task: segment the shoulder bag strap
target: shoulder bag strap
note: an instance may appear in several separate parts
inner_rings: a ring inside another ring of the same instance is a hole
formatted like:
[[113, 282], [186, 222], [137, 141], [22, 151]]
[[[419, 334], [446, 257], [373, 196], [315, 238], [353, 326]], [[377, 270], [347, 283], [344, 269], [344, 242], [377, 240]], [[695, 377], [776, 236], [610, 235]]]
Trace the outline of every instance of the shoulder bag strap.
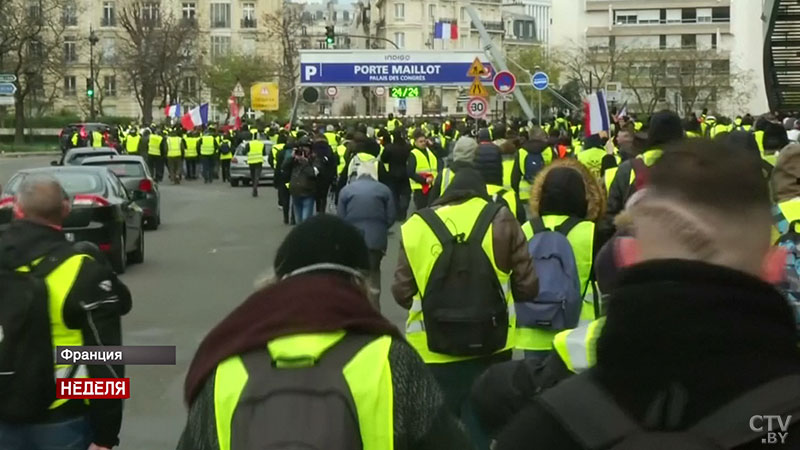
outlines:
[[566, 237], [572, 230], [572, 229], [583, 221], [582, 219], [575, 217], [569, 217], [564, 221], [559, 226], [555, 227], [555, 231], [560, 233]]
[[474, 243], [480, 245], [494, 218], [502, 207], [503, 206], [497, 203], [489, 202], [484, 207], [478, 216], [467, 240], [467, 242]]
[[546, 231], [550, 231], [545, 225], [542, 218], [539, 216], [535, 216], [529, 220], [530, 224], [531, 224], [534, 235]]

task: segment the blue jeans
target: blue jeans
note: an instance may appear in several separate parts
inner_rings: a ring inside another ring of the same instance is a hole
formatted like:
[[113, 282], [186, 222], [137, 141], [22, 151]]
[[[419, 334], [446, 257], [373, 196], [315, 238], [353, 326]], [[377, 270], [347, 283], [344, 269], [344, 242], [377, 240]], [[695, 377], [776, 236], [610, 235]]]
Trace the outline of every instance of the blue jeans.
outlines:
[[86, 450], [91, 443], [89, 423], [86, 417], [81, 416], [76, 418], [61, 422], [22, 425], [0, 422], [0, 449], [7, 450]]
[[302, 197], [292, 196], [292, 203], [296, 221], [297, 224], [301, 224], [313, 215], [315, 206], [315, 200], [313, 196], [304, 196]]

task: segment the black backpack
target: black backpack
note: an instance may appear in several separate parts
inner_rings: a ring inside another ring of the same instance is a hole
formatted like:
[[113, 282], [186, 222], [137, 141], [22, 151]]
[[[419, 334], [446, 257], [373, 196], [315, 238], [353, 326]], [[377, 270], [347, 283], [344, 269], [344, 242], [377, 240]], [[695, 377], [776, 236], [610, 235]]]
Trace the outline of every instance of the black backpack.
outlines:
[[[790, 375], [764, 384], [734, 399], [686, 430], [672, 431], [649, 430], [629, 417], [628, 413], [619, 407], [610, 395], [586, 374], [570, 378], [542, 394], [538, 401], [585, 450], [729, 450], [747, 444], [765, 436], [770, 431], [765, 423], [761, 430], [752, 430], [751, 418], [756, 415], [776, 415], [785, 419], [800, 414], [800, 375]], [[655, 402], [654, 407], [664, 407], [664, 402]]]
[[362, 445], [356, 405], [343, 372], [344, 367], [361, 349], [374, 340], [376, 336], [349, 333], [317, 359], [312, 357], [288, 360], [273, 360], [265, 348], [252, 351], [241, 356], [249, 377], [236, 407], [232, 423], [231, 448], [247, 450], [284, 450], [293, 449], [316, 450], [340, 450], [361, 449]]
[[55, 399], [54, 352], [52, 345], [48, 290], [44, 277], [75, 251], [68, 245], [64, 245], [47, 254], [30, 272], [19, 272], [0, 267], [0, 400], [0, 420], [8, 422], [26, 422], [43, 413]]
[[459, 234], [454, 237], [439, 216], [431, 209], [427, 208], [416, 212], [432, 230], [442, 245], [442, 252], [434, 264], [422, 300], [424, 319], [428, 348], [434, 352], [456, 356], [483, 356], [491, 354], [505, 347], [509, 325], [507, 305], [504, 292], [492, 264], [481, 245], [487, 231], [494, 217], [502, 206], [496, 203], [488, 203], [480, 213], [469, 235]]

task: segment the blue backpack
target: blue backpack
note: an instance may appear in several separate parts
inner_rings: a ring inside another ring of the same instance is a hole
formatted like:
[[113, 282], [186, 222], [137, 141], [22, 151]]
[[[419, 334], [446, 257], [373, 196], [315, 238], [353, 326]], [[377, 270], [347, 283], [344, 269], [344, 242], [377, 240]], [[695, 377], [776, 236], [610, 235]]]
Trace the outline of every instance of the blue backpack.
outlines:
[[[775, 207], [779, 211], [774, 214], [778, 217], [777, 225], [779, 230], [783, 232], [775, 244], [787, 250], [784, 280], [775, 287], [786, 297], [795, 314], [795, 318], [798, 329], [800, 335], [800, 234], [797, 230], [797, 226], [800, 225], [800, 220], [795, 220], [787, 224], [787, 220], [779, 210], [779, 208]], [[786, 232], [782, 229], [786, 225]]]
[[578, 325], [583, 301], [581, 296], [580, 283], [574, 252], [566, 236], [582, 219], [570, 217], [553, 230], [546, 228], [540, 216], [530, 220], [535, 236], [528, 242], [528, 250], [533, 262], [534, 268], [539, 280], [539, 294], [531, 301], [516, 303], [518, 326], [539, 328], [557, 331], [574, 328]]
[[525, 157], [524, 165], [525, 163], [524, 172], [524, 179], [529, 182], [533, 182], [533, 181], [539, 172], [545, 168], [545, 162], [541, 152], [537, 153], [530, 153]]

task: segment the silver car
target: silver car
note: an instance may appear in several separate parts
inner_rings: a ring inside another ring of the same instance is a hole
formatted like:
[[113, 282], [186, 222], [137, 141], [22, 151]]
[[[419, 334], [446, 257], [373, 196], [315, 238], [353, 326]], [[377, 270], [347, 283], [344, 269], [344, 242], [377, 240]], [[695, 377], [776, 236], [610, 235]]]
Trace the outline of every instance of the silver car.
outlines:
[[68, 150], [64, 155], [62, 161], [52, 161], [50, 166], [63, 165], [67, 166], [72, 165], [80, 165], [84, 159], [97, 156], [104, 156], [119, 155], [119, 153], [116, 149], [108, 147], [78, 147]]
[[157, 229], [161, 223], [160, 204], [160, 193], [158, 185], [151, 173], [143, 157], [136, 155], [123, 155], [119, 156], [96, 156], [84, 159], [80, 165], [87, 166], [105, 166], [120, 179], [128, 191], [134, 194], [134, 202], [142, 209], [145, 228], [153, 230]]
[[[231, 161], [230, 174], [230, 183], [232, 187], [237, 187], [241, 184], [250, 185], [252, 181], [245, 148], [247, 141], [238, 144]], [[268, 159], [273, 147], [272, 141], [266, 140], [261, 140], [265, 146], [266, 156], [264, 156], [264, 162], [261, 173], [259, 184], [265, 183], [270, 185], [273, 184], [274, 175], [274, 171], [268, 164]]]

